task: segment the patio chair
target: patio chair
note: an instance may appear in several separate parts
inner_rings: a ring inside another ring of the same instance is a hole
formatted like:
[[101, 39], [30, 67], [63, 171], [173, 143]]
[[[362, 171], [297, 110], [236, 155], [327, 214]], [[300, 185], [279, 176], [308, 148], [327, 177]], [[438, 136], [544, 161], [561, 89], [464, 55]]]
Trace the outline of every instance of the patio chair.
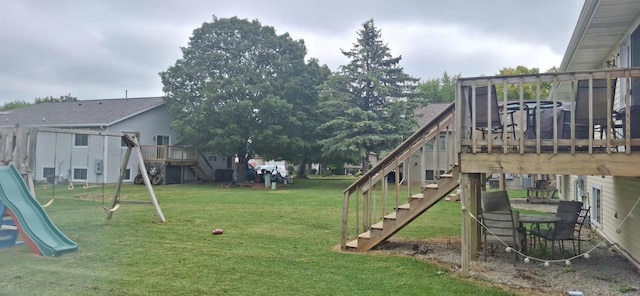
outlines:
[[[486, 254], [488, 248], [493, 253], [498, 246], [505, 244], [513, 248], [522, 252], [526, 252], [526, 238], [524, 234], [524, 230], [520, 225], [518, 211], [512, 211], [509, 200], [508, 195], [506, 191], [495, 191], [491, 192], [483, 191], [481, 195], [482, 221], [483, 226], [484, 256], [486, 262]], [[519, 256], [516, 252], [514, 266]]]
[[[552, 256], [555, 255], [555, 243], [557, 242], [562, 252], [564, 252], [564, 241], [573, 241], [575, 237], [575, 232], [576, 226], [582, 207], [582, 202], [576, 201], [560, 201], [555, 216], [560, 218], [560, 221], [554, 223], [547, 229], [532, 229], [531, 234], [538, 239], [539, 243], [541, 238], [546, 241], [544, 249], [546, 253], [546, 247], [549, 241], [552, 245]], [[576, 253], [576, 249], [574, 244], [574, 253]]]
[[[487, 250], [494, 254], [496, 249], [506, 244], [508, 246], [523, 253], [526, 253], [526, 236], [523, 230], [519, 225], [519, 211], [508, 210], [487, 212], [483, 211], [482, 216], [484, 251], [484, 259], [486, 262]], [[514, 267], [518, 260], [518, 253], [514, 252]]]
[[[514, 140], [516, 136], [515, 131], [515, 125], [513, 121], [512, 111], [507, 114], [502, 114], [497, 99], [495, 86], [491, 84], [491, 98], [489, 98], [488, 91], [489, 87], [475, 87], [475, 104], [476, 110], [473, 109], [473, 104], [474, 99], [471, 87], [466, 87], [465, 92], [469, 105], [469, 109], [473, 115], [475, 110], [475, 128], [481, 131], [483, 139], [484, 139], [490, 129], [492, 134], [499, 138], [502, 137], [503, 131], [505, 131], [513, 136]], [[502, 115], [510, 115], [505, 117], [512, 121], [505, 125], [502, 123]], [[489, 122], [489, 111], [491, 115], [491, 122]]]
[[584, 226], [588, 226], [590, 223], [590, 207], [585, 209], [581, 209], [578, 218], [576, 225], [574, 229], [574, 236], [572, 241], [573, 243], [574, 253], [577, 245], [578, 252], [575, 254], [581, 254], [581, 241], [587, 241], [587, 239], [583, 239], [582, 234], [582, 230]]
[[511, 209], [510, 203], [507, 191], [493, 191], [491, 192], [485, 191], [481, 193], [481, 206], [483, 212], [506, 211]]
[[[607, 83], [606, 79], [593, 79], [593, 112], [592, 121], [594, 128], [594, 132], [600, 132], [600, 138], [603, 138], [608, 127], [613, 123], [608, 121], [607, 111], [611, 110], [613, 119], [613, 104], [615, 96], [616, 79], [611, 79], [611, 105], [608, 109], [607, 102]], [[575, 114], [575, 131], [576, 139], [587, 139], [589, 130], [589, 80], [579, 80], [576, 93], [574, 110]], [[563, 138], [570, 138], [570, 128], [571, 116], [564, 116]]]

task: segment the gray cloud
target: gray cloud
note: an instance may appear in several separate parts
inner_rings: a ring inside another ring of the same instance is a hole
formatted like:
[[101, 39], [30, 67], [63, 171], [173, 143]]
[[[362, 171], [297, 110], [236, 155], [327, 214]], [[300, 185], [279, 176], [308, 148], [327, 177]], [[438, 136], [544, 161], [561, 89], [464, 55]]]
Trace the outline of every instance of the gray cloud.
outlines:
[[32, 101], [34, 97], [57, 96], [69, 93], [82, 99], [122, 97], [127, 89], [130, 96], [153, 96], [162, 94], [159, 74], [181, 57], [180, 47], [186, 46], [192, 31], [214, 16], [258, 19], [265, 25], [273, 26], [279, 33], [290, 32], [293, 38], [305, 40], [309, 54], [334, 69], [347, 62], [339, 49], [349, 49], [356, 38], [356, 32], [364, 21], [373, 18], [394, 55], [403, 55], [402, 65], [409, 74], [424, 79], [438, 78], [444, 71], [465, 76], [496, 73], [502, 67], [522, 65], [546, 70], [546, 66], [558, 65], [574, 27], [583, 2], [579, 0], [563, 1], [514, 1], [506, 0], [482, 1], [424, 1], [416, 0], [394, 1], [371, 0], [343, 1], [328, 0], [316, 2], [286, 0], [262, 1], [240, 0], [236, 1], [204, 0], [173, 1], [165, 0], [59, 1], [28, 0], [4, 2], [0, 10], [0, 35], [3, 45], [0, 49], [0, 103], [18, 99]]

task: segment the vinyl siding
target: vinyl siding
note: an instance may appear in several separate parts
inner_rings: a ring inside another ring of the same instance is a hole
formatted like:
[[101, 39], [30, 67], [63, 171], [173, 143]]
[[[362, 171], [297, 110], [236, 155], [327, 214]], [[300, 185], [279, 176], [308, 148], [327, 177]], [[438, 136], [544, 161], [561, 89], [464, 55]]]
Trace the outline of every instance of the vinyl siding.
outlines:
[[[40, 182], [44, 181], [43, 172], [44, 168], [55, 167], [57, 175], [64, 185], [67, 179], [71, 179], [74, 168], [87, 169], [87, 181], [92, 184], [109, 183], [117, 183], [121, 167], [127, 148], [121, 146], [121, 138], [115, 137], [89, 136], [87, 147], [74, 147], [74, 137], [70, 134], [39, 132], [37, 136], [36, 153], [36, 169], [33, 179]], [[169, 128], [172, 121], [165, 104], [134, 116], [108, 127], [106, 131], [111, 133], [134, 132], [140, 132], [140, 144], [145, 145], [155, 145], [154, 135], [166, 135], [170, 137], [171, 144], [175, 144], [178, 136]], [[138, 174], [138, 158], [133, 151], [126, 168], [130, 170], [130, 179], [124, 182], [132, 182], [134, 177]], [[103, 174], [95, 174], [95, 160], [103, 160]], [[98, 131], [98, 128], [91, 128], [73, 127], [78, 130], [86, 129]], [[74, 181], [79, 184], [85, 181]]]
[[[592, 188], [601, 188], [601, 194], [602, 216], [599, 223], [593, 223], [592, 227], [598, 230], [607, 239], [628, 252], [636, 261], [640, 260], [640, 229], [640, 210], [640, 204], [634, 208], [633, 207], [636, 202], [640, 197], [640, 179], [638, 178], [603, 176], [587, 176], [585, 182], [585, 189], [587, 196], [585, 206], [592, 206], [592, 217], [595, 210], [592, 204]], [[570, 180], [571, 184], [575, 184], [578, 176], [571, 176]], [[575, 196], [575, 186], [569, 186], [571, 191], [570, 196]], [[623, 220], [633, 208], [633, 212], [623, 223]]]

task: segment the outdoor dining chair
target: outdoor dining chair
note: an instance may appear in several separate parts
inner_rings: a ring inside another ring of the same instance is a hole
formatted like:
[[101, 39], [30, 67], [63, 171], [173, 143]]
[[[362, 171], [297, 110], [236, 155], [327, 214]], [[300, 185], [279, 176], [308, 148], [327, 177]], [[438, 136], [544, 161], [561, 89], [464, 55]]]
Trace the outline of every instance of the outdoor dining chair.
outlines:
[[[507, 210], [505, 211], [482, 212], [483, 235], [484, 249], [484, 259], [486, 262], [487, 253], [488, 249], [493, 254], [497, 248], [506, 245], [525, 254], [526, 252], [526, 237], [519, 225], [519, 212], [517, 211]], [[518, 253], [514, 252], [514, 267], [518, 260]]]
[[[564, 241], [573, 241], [575, 238], [575, 232], [576, 226], [583, 204], [579, 201], [560, 201], [555, 216], [560, 218], [560, 221], [554, 223], [547, 229], [532, 229], [531, 234], [540, 242], [541, 238], [545, 240], [544, 251], [545, 253], [548, 242], [551, 242], [552, 256], [555, 256], [555, 244], [557, 241], [561, 251], [564, 252]], [[574, 253], [576, 253], [576, 249], [574, 244]]]
[[[473, 95], [473, 87], [467, 87], [464, 91], [467, 98], [471, 114], [475, 114], [475, 128], [481, 131], [483, 139], [487, 134], [490, 129], [493, 136], [502, 137], [503, 131], [510, 133], [515, 140], [515, 126], [512, 116], [504, 116], [511, 121], [505, 125], [502, 121], [502, 114], [497, 99], [495, 86], [491, 84], [491, 97], [489, 97], [489, 88], [485, 86], [475, 88], [475, 98]], [[491, 114], [491, 118], [489, 121], [489, 114]], [[473, 103], [475, 100], [475, 110]]]
[[[600, 138], [603, 138], [607, 129], [611, 126], [607, 112], [610, 111], [613, 118], [613, 104], [615, 96], [616, 79], [611, 79], [611, 104], [608, 108], [607, 101], [607, 83], [606, 79], [592, 79], [593, 84], [592, 88], [593, 92], [592, 123], [594, 127], [594, 132], [600, 132]], [[587, 139], [589, 130], [589, 80], [579, 80], [577, 87], [575, 101], [575, 134], [577, 139]], [[570, 116], [565, 116], [564, 121], [563, 132], [565, 136], [562, 138], [569, 138], [570, 130]]]
[[573, 242], [574, 252], [575, 252], [577, 244], [577, 247], [578, 252], [575, 254], [581, 254], [581, 242], [587, 240], [583, 238], [582, 231], [583, 227], [588, 226], [590, 222], [590, 207], [584, 208], [580, 210], [578, 218], [576, 225], [574, 229], [574, 236], [572, 242]]
[[[506, 191], [498, 191], [488, 192], [486, 191], [481, 193], [482, 222], [483, 228], [484, 256], [486, 262], [487, 250], [493, 254], [498, 247], [506, 245], [526, 254], [526, 237], [524, 233], [524, 229], [520, 227], [518, 211], [512, 211], [509, 200], [508, 195]], [[518, 259], [518, 254], [514, 252], [515, 256], [514, 266]]]
[[483, 212], [506, 211], [511, 209], [510, 203], [507, 191], [485, 191], [481, 193], [481, 207]]

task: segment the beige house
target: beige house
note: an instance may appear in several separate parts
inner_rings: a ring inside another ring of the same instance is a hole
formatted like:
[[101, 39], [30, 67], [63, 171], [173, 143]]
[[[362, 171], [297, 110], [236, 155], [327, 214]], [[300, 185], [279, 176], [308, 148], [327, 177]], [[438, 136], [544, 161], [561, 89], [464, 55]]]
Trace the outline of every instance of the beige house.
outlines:
[[[468, 275], [470, 262], [481, 247], [481, 227], [471, 216], [477, 217], [480, 209], [480, 196], [485, 186], [487, 177], [493, 174], [542, 175], [557, 175], [556, 184], [562, 199], [583, 201], [583, 209], [590, 208], [591, 228], [640, 268], [640, 168], [640, 101], [640, 68], [640, 1], [620, 0], [586, 0], [559, 71], [554, 73], [500, 76], [462, 77], [457, 82], [455, 104], [448, 105], [344, 191], [341, 247], [345, 250], [366, 251], [385, 241], [456, 189], [462, 192], [462, 273]], [[435, 173], [434, 182], [421, 187], [409, 181], [405, 190], [398, 181], [388, 183], [383, 176], [404, 166], [412, 166], [411, 174], [444, 167], [444, 174]], [[539, 90], [542, 82], [552, 85], [548, 98], [537, 95], [535, 99], [526, 101], [522, 92], [525, 87]], [[445, 151], [427, 157], [429, 148], [440, 146], [444, 134]], [[498, 91], [509, 87], [520, 90], [519, 98], [508, 98], [508, 92]], [[521, 126], [509, 135], [504, 127], [513, 122]], [[499, 111], [517, 111], [513, 116], [500, 116]]]
[[[635, 67], [640, 67], [640, 1], [590, 0], [586, 1], [561, 65], [559, 71], [577, 71], [591, 69], [609, 69]], [[608, 240], [637, 265], [640, 266], [640, 207], [640, 179], [635, 177], [611, 176], [606, 175], [566, 175], [557, 177], [559, 192], [563, 199], [578, 200], [591, 207], [591, 217], [592, 227], [601, 235]], [[620, 110], [628, 105], [631, 110], [631, 133], [634, 137], [633, 128], [640, 128], [634, 124], [640, 115], [634, 107], [640, 106], [640, 95], [640, 77], [633, 77], [629, 79], [617, 79], [613, 110]], [[626, 88], [631, 89], [628, 99]], [[632, 163], [620, 165], [632, 166]]]

